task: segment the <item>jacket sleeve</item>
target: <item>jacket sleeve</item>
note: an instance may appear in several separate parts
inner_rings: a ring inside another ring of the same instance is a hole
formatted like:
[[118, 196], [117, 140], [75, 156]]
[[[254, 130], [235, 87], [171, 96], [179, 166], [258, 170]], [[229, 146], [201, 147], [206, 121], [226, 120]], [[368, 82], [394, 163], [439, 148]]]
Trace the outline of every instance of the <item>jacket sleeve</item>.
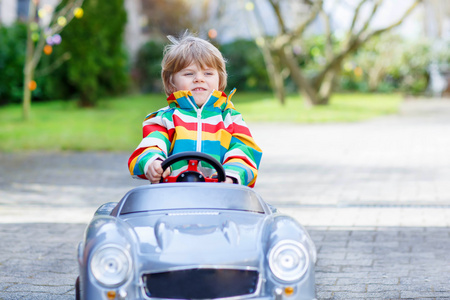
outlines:
[[171, 143], [170, 131], [166, 124], [171, 121], [165, 117], [166, 109], [162, 109], [147, 116], [143, 123], [143, 139], [128, 160], [128, 166], [131, 175], [135, 178], [147, 179], [145, 175], [150, 164], [158, 158], [164, 159], [167, 158]]
[[233, 109], [234, 110], [230, 110], [232, 122], [232, 135], [230, 145], [228, 151], [225, 153], [223, 165], [227, 175], [237, 180], [237, 183], [251, 187], [254, 187], [258, 174], [258, 170], [262, 155], [262, 151], [256, 143], [251, 135], [250, 131], [242, 118], [242, 115]]

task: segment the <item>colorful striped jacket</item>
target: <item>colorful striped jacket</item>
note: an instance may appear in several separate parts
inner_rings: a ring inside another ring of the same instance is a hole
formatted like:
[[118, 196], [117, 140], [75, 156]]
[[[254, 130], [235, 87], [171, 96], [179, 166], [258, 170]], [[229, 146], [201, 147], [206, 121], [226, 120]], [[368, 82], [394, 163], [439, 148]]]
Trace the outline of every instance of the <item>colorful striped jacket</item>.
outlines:
[[[145, 175], [149, 165], [157, 158], [165, 159], [170, 155], [186, 151], [196, 151], [209, 154], [223, 164], [227, 176], [234, 178], [240, 184], [254, 187], [262, 154], [261, 150], [255, 142], [240, 113], [236, 111], [230, 99], [236, 90], [233, 90], [228, 97], [223, 92], [213, 91], [209, 98], [201, 108], [197, 106], [190, 91], [177, 91], [168, 97], [168, 106], [148, 115], [143, 122], [143, 139], [128, 161], [129, 171], [133, 177], [146, 179]], [[187, 168], [186, 162], [178, 162], [172, 166], [172, 175], [175, 176]], [[213, 175], [211, 167], [203, 162], [201, 171], [207, 176]]]

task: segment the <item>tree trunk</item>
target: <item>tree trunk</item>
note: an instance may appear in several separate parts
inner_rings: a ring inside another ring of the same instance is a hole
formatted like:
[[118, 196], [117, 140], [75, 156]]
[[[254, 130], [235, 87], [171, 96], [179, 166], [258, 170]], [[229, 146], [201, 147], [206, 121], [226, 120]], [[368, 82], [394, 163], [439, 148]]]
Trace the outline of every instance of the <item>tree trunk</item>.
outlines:
[[[254, 31], [259, 38], [256, 38], [255, 41], [257, 45], [260, 49], [263, 55], [265, 65], [271, 87], [276, 96], [282, 105], [285, 105], [285, 97], [286, 99], [285, 90], [284, 79], [281, 73], [281, 63], [276, 64], [275, 58], [270, 47], [270, 42], [268, 38], [264, 38], [258, 27], [252, 27]], [[261, 28], [263, 28], [264, 20], [258, 11], [256, 9], [255, 14], [258, 23], [261, 24]]]
[[283, 76], [281, 74], [280, 64], [277, 65], [274, 60], [270, 50], [267, 46], [267, 42], [264, 40], [263, 44], [259, 46], [262, 51], [267, 72], [271, 86], [276, 96], [279, 100], [282, 105], [285, 105], [285, 100], [286, 96]]
[[87, 92], [81, 92], [80, 97], [79, 95], [78, 107], [83, 108], [90, 108], [95, 106], [95, 100], [92, 99], [92, 94], [91, 94]]
[[267, 66], [268, 73], [271, 84], [273, 89], [274, 89], [276, 96], [279, 100], [282, 106], [283, 105], [284, 107], [286, 100], [285, 101], [286, 96], [284, 83], [284, 79], [281, 73], [280, 64], [276, 64], [272, 59], [270, 63], [271, 65], [272, 66]]
[[290, 48], [285, 47], [278, 52], [281, 59], [283, 63], [287, 66], [300, 94], [304, 97], [305, 101], [305, 105], [309, 107], [316, 105], [319, 101], [318, 95], [311, 84], [308, 80], [303, 74], [297, 62], [293, 56]]
[[336, 85], [336, 81], [339, 76], [341, 70], [341, 66], [337, 64], [337, 66], [329, 70], [325, 75], [322, 81], [318, 90], [318, 101], [315, 105], [328, 105], [331, 96], [334, 91]]
[[36, 14], [36, 6], [34, 1], [30, 1], [29, 8], [29, 12], [27, 26], [27, 32], [26, 53], [24, 70], [23, 95], [23, 104], [22, 102], [23, 118], [25, 120], [29, 120], [30, 116], [31, 98], [32, 91], [30, 89], [30, 83], [33, 79], [34, 75], [33, 59], [34, 53], [34, 42], [32, 39], [32, 33], [30, 25], [33, 21]]
[[382, 79], [386, 72], [385, 72], [384, 68], [374, 66], [370, 71], [369, 69], [368, 80], [368, 84], [370, 93], [371, 92], [375, 92], [377, 89]]
[[22, 109], [23, 119], [26, 121], [30, 119], [31, 101], [32, 92], [29, 87], [30, 82], [33, 80], [33, 75], [31, 70], [27, 71], [25, 71], [24, 77], [23, 98], [23, 102]]
[[[383, 0], [373, 1], [372, 8], [369, 15], [365, 20], [361, 21], [360, 10], [369, 1], [365, 0], [360, 0], [354, 14], [352, 24], [347, 34], [348, 38], [347, 42], [336, 51], [332, 51], [333, 47], [333, 43], [332, 34], [329, 17], [323, 10], [323, 2], [319, 1], [315, 2], [318, 10], [311, 10], [310, 18], [296, 29], [292, 30], [288, 30], [284, 23], [284, 19], [281, 14], [280, 5], [280, 1], [269, 1], [274, 13], [277, 18], [278, 27], [281, 28], [280, 33], [274, 38], [274, 42], [270, 46], [276, 52], [272, 55], [278, 55], [283, 63], [290, 71], [290, 75], [295, 84], [305, 100], [305, 104], [311, 106], [328, 104], [331, 96], [334, 91], [337, 79], [340, 74], [342, 66], [342, 62], [350, 55], [356, 51], [373, 37], [391, 30], [401, 24], [404, 20], [422, 0], [415, 0], [397, 21], [383, 28], [372, 31], [369, 28], [372, 20], [376, 14]], [[300, 40], [307, 25], [315, 19], [319, 10], [321, 10], [326, 22], [326, 30], [325, 34], [327, 41], [325, 55], [327, 63], [320, 71], [316, 77], [311, 79], [306, 78], [292, 52], [291, 45], [293, 41]], [[362, 27], [356, 31], [355, 24], [361, 23]], [[312, 4], [315, 1], [307, 1]]]

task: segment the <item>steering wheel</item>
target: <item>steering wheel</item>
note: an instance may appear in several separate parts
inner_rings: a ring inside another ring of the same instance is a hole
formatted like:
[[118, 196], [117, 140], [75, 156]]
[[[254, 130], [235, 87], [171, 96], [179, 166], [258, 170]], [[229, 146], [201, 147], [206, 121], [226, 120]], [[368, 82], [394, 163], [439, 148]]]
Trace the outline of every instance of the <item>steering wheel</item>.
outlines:
[[[216, 159], [209, 155], [204, 153], [193, 151], [186, 151], [188, 152], [183, 152], [172, 155], [162, 162], [161, 166], [163, 170], [163, 172], [169, 167], [175, 163], [184, 160], [188, 160], [188, 168], [177, 176], [168, 176], [165, 178], [161, 178], [161, 183], [176, 182], [224, 182], [226, 178], [226, 174], [223, 167]], [[203, 175], [201, 171], [198, 170], [198, 165], [200, 161], [210, 164], [217, 173], [217, 178], [208, 178]]]

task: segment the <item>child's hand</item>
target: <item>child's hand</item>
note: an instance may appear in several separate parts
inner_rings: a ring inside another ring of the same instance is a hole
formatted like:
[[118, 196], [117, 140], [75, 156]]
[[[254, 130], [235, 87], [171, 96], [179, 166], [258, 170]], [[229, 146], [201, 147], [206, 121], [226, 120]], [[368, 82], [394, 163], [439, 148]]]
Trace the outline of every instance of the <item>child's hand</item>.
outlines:
[[230, 177], [226, 177], [225, 183], [233, 184], [234, 182], [232, 178]]
[[146, 176], [152, 184], [155, 184], [160, 182], [162, 176], [164, 178], [170, 175], [170, 168], [169, 168], [165, 170], [164, 174], [163, 175], [163, 170], [161, 166], [162, 162], [161, 160], [157, 159], [151, 163], [147, 171]]

